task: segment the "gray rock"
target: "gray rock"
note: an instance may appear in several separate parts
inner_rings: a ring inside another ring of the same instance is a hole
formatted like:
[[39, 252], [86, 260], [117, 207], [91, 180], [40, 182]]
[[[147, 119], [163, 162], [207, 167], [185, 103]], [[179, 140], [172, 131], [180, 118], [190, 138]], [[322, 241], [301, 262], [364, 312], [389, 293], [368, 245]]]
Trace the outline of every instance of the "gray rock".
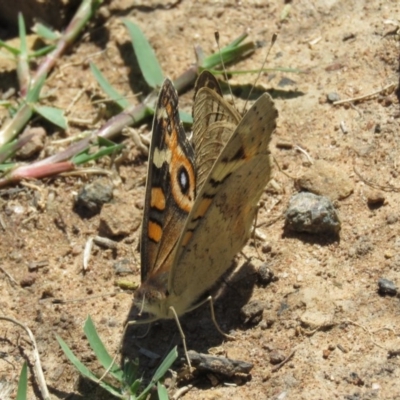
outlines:
[[341, 226], [339, 218], [333, 205], [329, 199], [323, 196], [318, 196], [311, 193], [304, 192], [294, 195], [290, 200], [288, 208], [285, 214], [285, 225], [290, 230], [298, 232], [306, 232], [316, 234], [326, 233], [327, 234], [337, 234], [339, 231]]
[[394, 296], [397, 294], [397, 288], [395, 284], [391, 281], [385, 278], [380, 278], [378, 282], [378, 291], [381, 295], [385, 295]]
[[101, 178], [82, 187], [76, 199], [75, 204], [76, 209], [80, 214], [82, 213], [91, 216], [97, 213], [101, 210], [102, 205], [111, 201], [113, 197], [113, 186], [111, 182], [107, 179]]
[[332, 92], [327, 94], [327, 98], [328, 102], [333, 103], [340, 100], [340, 96], [335, 92]]
[[255, 300], [250, 302], [241, 308], [240, 312], [240, 316], [243, 323], [247, 324], [248, 323], [254, 324], [254, 325], [259, 323], [262, 319], [263, 313], [265, 306], [264, 302], [259, 301]]

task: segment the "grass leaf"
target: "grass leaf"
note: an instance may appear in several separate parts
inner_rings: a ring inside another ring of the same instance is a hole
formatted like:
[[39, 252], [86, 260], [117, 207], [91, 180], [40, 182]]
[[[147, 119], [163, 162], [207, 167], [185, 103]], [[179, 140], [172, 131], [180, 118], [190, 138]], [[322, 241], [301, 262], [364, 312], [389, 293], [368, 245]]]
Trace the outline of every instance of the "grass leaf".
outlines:
[[65, 130], [68, 128], [67, 121], [64, 116], [64, 111], [60, 109], [52, 107], [46, 106], [34, 106], [34, 111], [40, 115], [47, 120]]
[[26, 96], [26, 101], [29, 103], [36, 103], [39, 99], [41, 90], [44, 84], [47, 77], [44, 73], [31, 87], [30, 87]]
[[79, 360], [70, 349], [66, 343], [64, 342], [62, 338], [57, 335], [56, 334], [56, 338], [59, 343], [61, 348], [66, 356], [80, 373], [87, 378], [97, 383], [106, 390], [110, 393], [119, 398], [124, 398], [121, 394], [117, 389], [103, 381], [99, 381], [97, 377], [82, 363]]
[[159, 400], [168, 400], [168, 394], [167, 390], [164, 385], [159, 382], [157, 384], [157, 391]]
[[[108, 369], [109, 367], [114, 361], [113, 359], [107, 351], [97, 332], [92, 320], [89, 315], [86, 321], [85, 320], [84, 331], [86, 336], [92, 349], [94, 352], [98, 360], [105, 369]], [[122, 381], [123, 376], [123, 372], [119, 366], [114, 363], [110, 370], [110, 374], [112, 374], [118, 381]]]
[[40, 37], [47, 40], [51, 41], [55, 41], [59, 39], [60, 38], [60, 34], [50, 29], [46, 26], [41, 23], [35, 23], [35, 25], [31, 28], [33, 32], [34, 32]]
[[73, 157], [71, 161], [76, 165], [84, 164], [90, 161], [96, 160], [104, 156], [121, 151], [124, 146], [123, 144], [116, 144], [102, 137], [98, 137], [98, 145], [100, 148], [96, 153], [90, 153], [90, 148], [85, 150]]
[[124, 22], [128, 30], [137, 59], [142, 74], [147, 84], [154, 89], [161, 87], [164, 79], [164, 75], [160, 65], [153, 49], [145, 36], [138, 26], [125, 18]]
[[26, 400], [27, 398], [27, 387], [28, 383], [27, 378], [27, 365], [26, 361], [25, 361], [22, 367], [19, 379], [18, 386], [17, 394], [15, 399], [18, 400]]
[[0, 41], [0, 48], [4, 48], [8, 51], [15, 56], [18, 56], [20, 52], [19, 49], [16, 48], [9, 45], [5, 42], [1, 40]]
[[178, 356], [177, 347], [175, 346], [166, 357], [156, 371], [150, 383], [149, 384], [141, 394], [138, 398], [138, 400], [142, 400], [146, 399], [147, 394], [151, 391], [154, 385], [162, 378]]
[[179, 111], [179, 115], [182, 122], [185, 124], [189, 125], [193, 124], [193, 119], [191, 114], [183, 111]]
[[211, 69], [216, 66], [221, 64], [221, 57], [225, 65], [240, 58], [247, 56], [254, 51], [256, 47], [254, 42], [248, 42], [238, 46], [232, 47], [232, 45], [229, 45], [221, 50], [221, 53], [215, 53], [211, 55], [204, 59], [202, 63], [201, 68], [206, 69]]
[[23, 58], [27, 60], [28, 58], [28, 50], [26, 34], [26, 29], [24, 20], [23, 16], [20, 12], [18, 15], [19, 39], [20, 39], [20, 57]]
[[100, 71], [94, 63], [90, 63], [90, 67], [93, 74], [98, 83], [106, 94], [123, 109], [127, 108], [130, 104], [119, 92], [115, 90], [112, 86]]

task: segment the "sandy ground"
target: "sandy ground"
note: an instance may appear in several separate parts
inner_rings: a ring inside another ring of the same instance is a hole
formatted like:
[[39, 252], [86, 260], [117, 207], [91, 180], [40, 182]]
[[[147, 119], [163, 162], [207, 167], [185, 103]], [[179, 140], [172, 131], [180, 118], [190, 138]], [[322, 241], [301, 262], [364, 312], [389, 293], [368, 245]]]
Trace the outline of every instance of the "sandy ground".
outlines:
[[[166, 75], [174, 79], [195, 61], [193, 47], [200, 44], [206, 54], [216, 51], [213, 31], [218, 30], [224, 45], [247, 29], [251, 39], [268, 43], [273, 32], [279, 33], [267, 66], [299, 68], [301, 75], [272, 71], [261, 76], [260, 84], [271, 91], [279, 112], [278, 126], [270, 149], [281, 169], [274, 167], [273, 182], [264, 193], [257, 226], [265, 237], [246, 247], [237, 259], [238, 270], [216, 303], [217, 321], [237, 340], [227, 341], [214, 329], [207, 306], [180, 319], [190, 349], [254, 363], [250, 375], [226, 378], [213, 374], [196, 374], [195, 379], [168, 379], [171, 395], [181, 386], [193, 384], [183, 399], [400, 399], [400, 316], [399, 297], [378, 294], [378, 279], [384, 277], [400, 285], [400, 175], [399, 102], [395, 92], [399, 81], [399, 37], [393, 22], [400, 19], [400, 4], [397, 0], [371, 1], [300, 0], [290, 4], [290, 14], [283, 20], [284, 1], [213, 1], [147, 2], [113, 1], [106, 22], [94, 26], [60, 61], [46, 86], [51, 95], [45, 102], [65, 109], [72, 104], [70, 128], [66, 134], [46, 125], [49, 146], [53, 140], [74, 137], [85, 129], [94, 129], [90, 123], [98, 114], [100, 106], [92, 101], [102, 95], [87, 66], [91, 60], [121, 92], [133, 101], [142, 88], [122, 18], [130, 18], [140, 26], [154, 48]], [[96, 164], [104, 173], [101, 179], [114, 187], [114, 197], [110, 205], [91, 218], [82, 218], [74, 208], [74, 200], [81, 187], [100, 178], [99, 174], [84, 174], [19, 185], [1, 190], [0, 293], [1, 314], [25, 323], [35, 335], [52, 398], [87, 399], [111, 398], [108, 394], [82, 380], [61, 352], [54, 334], [60, 335], [89, 367], [102, 374], [81, 330], [87, 315], [91, 316], [110, 353], [117, 352], [124, 324], [132, 306], [132, 293], [114, 285], [122, 277], [116, 273], [122, 264], [130, 271], [123, 279], [139, 283], [140, 269], [137, 246], [143, 202], [147, 159], [128, 138], [121, 138], [126, 145], [126, 158], [116, 170], [109, 158]], [[282, 216], [292, 195], [298, 191], [299, 179], [313, 171], [311, 182], [329, 165], [331, 181], [321, 190], [333, 200], [342, 224], [339, 238], [286, 233]], [[173, 322], [164, 321], [154, 325], [145, 340], [125, 339], [124, 350], [132, 356], [139, 355], [146, 379], [175, 343], [183, 356], [178, 330]], [[32, 360], [31, 347], [23, 332], [11, 323], [0, 322], [0, 381], [15, 389], [24, 354]], [[83, 249], [89, 238], [102, 233], [100, 219], [110, 218], [125, 231], [114, 250], [94, 246], [87, 273], [82, 272]], [[244, 324], [239, 310], [252, 300], [264, 306], [263, 318], [258, 324]], [[233, 67], [237, 69], [259, 69], [265, 56], [265, 47]], [[266, 285], [259, 284], [257, 268], [265, 261], [277, 279]], [[366, 96], [360, 100], [334, 106], [326, 98], [336, 92], [342, 100]], [[193, 93], [189, 91], [180, 98], [181, 108], [190, 113]], [[2, 91], [14, 84], [11, 72], [0, 73]], [[246, 74], [232, 79], [235, 84], [252, 84], [255, 76]], [[40, 398], [37, 386], [31, 379], [29, 399]], [[140, 352], [141, 347], [160, 355], [155, 361]], [[290, 357], [279, 369], [272, 363]], [[142, 129], [146, 134], [152, 125], [150, 120]], [[234, 99], [239, 111], [245, 102]], [[56, 143], [49, 151], [57, 151], [61, 145]], [[72, 121], [88, 121], [82, 126]]]

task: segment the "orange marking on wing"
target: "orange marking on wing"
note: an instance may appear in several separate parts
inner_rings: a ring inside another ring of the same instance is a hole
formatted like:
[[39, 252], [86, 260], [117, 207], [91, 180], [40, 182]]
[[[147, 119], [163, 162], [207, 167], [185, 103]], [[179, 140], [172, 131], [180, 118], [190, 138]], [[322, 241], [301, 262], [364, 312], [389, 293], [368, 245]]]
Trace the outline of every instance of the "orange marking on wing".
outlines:
[[[169, 119], [164, 121], [165, 125], [163, 129], [167, 130], [168, 123], [170, 124], [171, 134], [166, 136], [165, 140], [168, 147], [171, 152], [170, 172], [172, 193], [174, 200], [180, 209], [188, 213], [191, 209], [194, 201], [195, 193], [195, 173], [191, 163], [188, 159], [183, 150], [179, 144], [178, 135], [178, 131], [180, 128], [173, 116], [173, 110], [170, 104], [166, 104], [165, 108]], [[189, 189], [186, 194], [182, 192], [179, 180], [179, 176], [181, 168], [184, 168], [188, 175]]]
[[200, 218], [198, 217], [203, 217], [207, 211], [213, 200], [212, 198], [203, 198], [198, 208], [197, 207], [196, 213], [193, 217], [193, 219]]
[[151, 196], [150, 203], [151, 207], [155, 208], [161, 211], [165, 209], [166, 203], [166, 201], [164, 193], [162, 189], [157, 187], [151, 189]]
[[162, 229], [160, 225], [154, 222], [150, 221], [149, 220], [148, 227], [148, 235], [149, 239], [150, 239], [156, 242], [156, 243], [160, 242], [160, 241], [162, 237]]
[[182, 239], [181, 245], [184, 246], [186, 246], [191, 239], [193, 235], [193, 232], [187, 231]]

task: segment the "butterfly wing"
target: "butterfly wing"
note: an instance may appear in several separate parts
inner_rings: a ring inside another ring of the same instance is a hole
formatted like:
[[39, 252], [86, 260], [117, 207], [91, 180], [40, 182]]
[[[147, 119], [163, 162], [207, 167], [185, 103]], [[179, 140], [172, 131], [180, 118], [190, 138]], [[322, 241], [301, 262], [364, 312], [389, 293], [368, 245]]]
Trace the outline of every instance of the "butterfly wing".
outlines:
[[196, 188], [198, 192], [203, 185], [205, 180], [221, 151], [230, 138], [241, 118], [238, 112], [223, 99], [221, 90], [217, 80], [209, 71], [203, 71], [200, 75], [196, 83], [193, 110], [193, 132], [192, 143], [195, 150], [195, 162], [197, 174], [197, 179]]
[[239, 124], [217, 159], [196, 199], [188, 218], [182, 235], [178, 244], [176, 257], [169, 278], [169, 290], [189, 306], [205, 291], [213, 285], [216, 281], [229, 267], [233, 258], [242, 248], [248, 239], [257, 208], [257, 204], [266, 185], [270, 178], [270, 165], [269, 142], [276, 125], [277, 111], [270, 96], [264, 93], [250, 109]]
[[178, 108], [178, 95], [170, 80], [166, 78], [160, 91], [153, 122], [152, 137], [149, 154], [144, 212], [141, 236], [141, 277], [142, 283], [157, 274], [160, 278], [168, 273], [173, 259], [173, 252], [195, 199], [195, 181], [194, 152], [191, 144], [187, 137], [179, 117]]

